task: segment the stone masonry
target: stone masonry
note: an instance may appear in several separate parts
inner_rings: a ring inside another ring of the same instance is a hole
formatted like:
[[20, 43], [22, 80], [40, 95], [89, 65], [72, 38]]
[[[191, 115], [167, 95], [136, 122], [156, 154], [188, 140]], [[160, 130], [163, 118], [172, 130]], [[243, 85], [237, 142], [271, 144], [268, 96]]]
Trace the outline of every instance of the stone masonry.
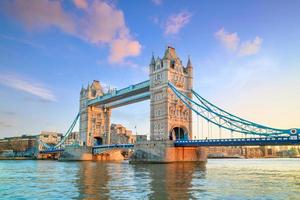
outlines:
[[189, 58], [186, 68], [182, 63], [173, 47], [167, 47], [163, 58], [157, 57], [156, 59], [152, 56], [150, 67], [150, 91], [151, 95], [150, 102], [150, 140], [166, 140], [184, 139], [192, 138], [192, 111], [190, 110], [179, 100], [168, 86], [168, 82], [170, 82], [176, 86], [179, 90], [191, 98], [192, 96], [191, 91], [193, 83], [193, 67]]

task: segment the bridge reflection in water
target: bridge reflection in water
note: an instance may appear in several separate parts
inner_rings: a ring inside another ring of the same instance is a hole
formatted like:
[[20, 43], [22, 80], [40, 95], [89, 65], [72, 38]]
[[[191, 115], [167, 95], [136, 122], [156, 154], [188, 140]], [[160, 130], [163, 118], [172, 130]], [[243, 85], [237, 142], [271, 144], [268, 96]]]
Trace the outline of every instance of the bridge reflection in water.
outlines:
[[[94, 162], [81, 162], [77, 175], [79, 178], [76, 182], [79, 191], [79, 199], [161, 199], [189, 199], [193, 198], [191, 189], [193, 189], [193, 180], [196, 179], [198, 184], [201, 179], [205, 180], [205, 165], [197, 163], [183, 163], [161, 164], [149, 164], [145, 165], [141, 164], [135, 165], [130, 165], [127, 163], [116, 163]], [[196, 191], [201, 192], [200, 184]], [[203, 184], [206, 181], [202, 181]]]
[[36, 161], [32, 160], [26, 161], [0, 161], [0, 198], [11, 199], [229, 199], [299, 199], [300, 193], [300, 174], [299, 159], [216, 159], [214, 160], [209, 160], [206, 167], [192, 163], [186, 163], [135, 165], [131, 165], [124, 163], [82, 162], [70, 162]]

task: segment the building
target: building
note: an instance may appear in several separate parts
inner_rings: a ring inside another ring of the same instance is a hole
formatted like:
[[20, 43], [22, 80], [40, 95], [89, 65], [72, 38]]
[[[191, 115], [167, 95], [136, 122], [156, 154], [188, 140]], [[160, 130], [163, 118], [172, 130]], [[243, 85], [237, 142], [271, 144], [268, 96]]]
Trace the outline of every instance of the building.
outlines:
[[111, 124], [111, 135], [110, 133], [111, 138], [110, 140], [112, 144], [122, 144], [131, 143], [135, 143], [135, 138], [132, 134], [132, 131], [127, 129], [127, 128], [120, 124]]
[[57, 144], [62, 140], [63, 136], [61, 133], [45, 131], [42, 131], [37, 137], [40, 142], [38, 146], [38, 150], [41, 151], [39, 150], [44, 150], [45, 148], [43, 144], [41, 143], [44, 143], [48, 145], [53, 146]]
[[22, 157], [29, 157], [34, 156], [37, 146], [37, 136], [33, 136], [23, 135], [22, 136], [16, 137], [7, 137], [3, 139], [0, 139], [0, 153], [2, 156], [11, 155], [9, 156]]
[[80, 94], [80, 122], [79, 129], [81, 140], [84, 145], [91, 146], [95, 144], [105, 144], [103, 143], [110, 144], [109, 138], [110, 139], [109, 135], [110, 131], [110, 122], [111, 110], [101, 107], [89, 107], [87, 104], [88, 100], [93, 99], [97, 97], [102, 96], [104, 93], [103, 89], [99, 81], [94, 80], [92, 84], [88, 84], [87, 88], [82, 88]]
[[221, 158], [228, 157], [234, 157], [255, 158], [263, 158], [284, 157], [300, 157], [300, 147], [299, 145], [296, 145], [292, 146], [248, 146], [220, 147], [208, 147], [208, 157], [217, 158], [217, 157]]
[[70, 134], [64, 144], [66, 146], [73, 145], [77, 145], [77, 144], [79, 145], [81, 137], [80, 139], [80, 135], [79, 132], [74, 132], [70, 133]]
[[135, 141], [138, 142], [147, 141], [147, 135], [134, 135]]

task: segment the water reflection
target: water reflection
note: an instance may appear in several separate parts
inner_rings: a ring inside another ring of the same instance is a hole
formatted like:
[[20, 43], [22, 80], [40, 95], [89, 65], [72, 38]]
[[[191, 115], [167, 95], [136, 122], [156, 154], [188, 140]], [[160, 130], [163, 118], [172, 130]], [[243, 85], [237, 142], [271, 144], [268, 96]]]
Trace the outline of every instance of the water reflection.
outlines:
[[150, 195], [150, 199], [191, 199], [193, 191], [192, 190], [192, 181], [195, 177], [199, 182], [201, 179], [205, 179], [205, 165], [197, 163], [173, 163], [171, 164], [155, 165], [145, 166], [150, 171], [151, 177], [151, 186], [152, 192]]
[[223, 199], [227, 200], [238, 199], [299, 199], [300, 193], [300, 159], [263, 159], [251, 160], [245, 159], [237, 160], [223, 159], [221, 160], [209, 160], [206, 166], [192, 163], [157, 164], [147, 165], [133, 165], [125, 163], [77, 162], [35, 161], [0, 161], [0, 198], [9, 199]]
[[197, 163], [185, 163], [141, 165], [141, 164], [131, 165], [127, 163], [116, 163], [94, 162], [82, 162], [78, 171], [78, 178], [76, 182], [78, 187], [79, 199], [130, 199], [133, 197], [136, 199], [173, 199], [177, 198], [182, 199], [191, 199], [198, 188], [193, 185], [193, 179], [197, 179], [198, 184], [201, 179], [205, 179], [205, 165]]

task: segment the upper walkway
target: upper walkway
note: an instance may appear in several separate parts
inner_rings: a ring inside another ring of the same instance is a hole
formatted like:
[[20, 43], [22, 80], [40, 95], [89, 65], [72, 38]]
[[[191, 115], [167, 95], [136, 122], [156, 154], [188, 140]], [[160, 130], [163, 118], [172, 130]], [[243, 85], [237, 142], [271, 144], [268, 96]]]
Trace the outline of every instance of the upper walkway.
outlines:
[[131, 85], [125, 88], [119, 90], [115, 90], [109, 93], [107, 93], [102, 96], [97, 97], [88, 101], [88, 106], [93, 106], [101, 104], [108, 108], [113, 108], [122, 106], [133, 103], [138, 102], [145, 100], [150, 99], [150, 81], [148, 80], [137, 84]]

